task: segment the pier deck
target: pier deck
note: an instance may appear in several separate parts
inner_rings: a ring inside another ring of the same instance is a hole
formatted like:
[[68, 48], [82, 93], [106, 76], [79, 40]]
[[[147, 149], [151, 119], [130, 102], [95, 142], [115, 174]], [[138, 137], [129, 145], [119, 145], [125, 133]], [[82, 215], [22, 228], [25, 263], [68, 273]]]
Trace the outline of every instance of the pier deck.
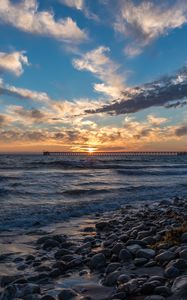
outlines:
[[169, 155], [174, 156], [183, 155], [187, 155], [187, 152], [167, 151], [153, 151], [155, 152], [147, 151], [143, 152], [143, 151], [138, 152], [134, 151], [130, 152], [113, 152], [109, 151], [101, 152], [94, 151], [96, 152], [53, 152], [45, 151], [44, 150], [43, 155], [48, 156], [87, 156], [85, 157], [92, 156], [102, 156], [106, 157], [113, 156], [120, 156], [118, 157], [125, 156], [142, 156], [149, 155], [158, 156]]

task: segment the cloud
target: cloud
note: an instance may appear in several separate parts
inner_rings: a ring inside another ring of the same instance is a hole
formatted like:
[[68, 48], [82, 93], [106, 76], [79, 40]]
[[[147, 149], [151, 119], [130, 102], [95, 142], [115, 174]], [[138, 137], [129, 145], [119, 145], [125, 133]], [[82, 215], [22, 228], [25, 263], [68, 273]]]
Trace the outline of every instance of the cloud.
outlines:
[[95, 84], [94, 87], [95, 91], [103, 93], [112, 97], [119, 97], [121, 93], [121, 90], [125, 89], [124, 88], [124, 82], [123, 84], [124, 79], [122, 77], [118, 72], [120, 66], [111, 60], [107, 55], [110, 51], [110, 49], [106, 47], [102, 46], [81, 55], [81, 58], [75, 59], [73, 61], [73, 66], [77, 69], [81, 71], [83, 70], [91, 72], [93, 74], [102, 81], [104, 81], [100, 84]]
[[87, 18], [92, 19], [96, 21], [100, 20], [99, 19], [97, 15], [90, 11], [86, 5], [85, 0], [59, 0], [60, 2], [61, 3], [69, 7], [74, 8], [78, 10], [83, 12], [83, 13]]
[[52, 12], [48, 11], [38, 11], [38, 4], [36, 0], [22, 0], [17, 3], [14, 3], [9, 0], [1, 0], [0, 11], [0, 22], [8, 24], [23, 31], [38, 35], [48, 36], [61, 41], [77, 43], [82, 41], [86, 39], [87, 35], [85, 31], [80, 29], [74, 21], [69, 17], [65, 19], [60, 19], [56, 21], [54, 16]]
[[20, 51], [15, 51], [17, 52], [8, 53], [0, 52], [0, 71], [7, 71], [12, 73], [16, 75], [16, 76], [20, 76], [23, 72], [23, 64], [28, 65], [29, 65], [28, 59], [24, 51], [18, 52]]
[[95, 110], [90, 109], [85, 111], [87, 113], [105, 113], [113, 115], [135, 113], [144, 109], [156, 106], [165, 106], [167, 107], [173, 103], [176, 104], [176, 100], [182, 104], [186, 103], [184, 102], [187, 96], [187, 66], [182, 69], [173, 76], [169, 76], [156, 81], [132, 88], [127, 88], [123, 93], [123, 99], [107, 104]]
[[0, 128], [4, 126], [9, 124], [11, 122], [11, 118], [9, 116], [2, 114], [0, 114]]
[[41, 92], [33, 91], [28, 89], [20, 88], [6, 84], [0, 78], [0, 94], [5, 95], [12, 96], [10, 97], [15, 97], [23, 99], [27, 99], [32, 100], [38, 102], [44, 102], [46, 103], [52, 100], [51, 99], [45, 92]]
[[59, 1], [66, 5], [70, 7], [75, 8], [78, 10], [83, 10], [84, 6], [85, 5], [84, 0], [61, 0]]
[[114, 26], [115, 30], [125, 35], [125, 37], [132, 39], [132, 43], [125, 48], [125, 53], [129, 56], [134, 56], [140, 54], [143, 48], [148, 45], [153, 41], [161, 36], [165, 35], [171, 31], [182, 26], [187, 23], [187, 5], [186, 1], [177, 1], [173, 4], [171, 4], [171, 1], [158, 1], [160, 2], [143, 0], [136, 3], [132, 0], [119, 1], [120, 5], [120, 15], [117, 20]]
[[186, 135], [187, 135], [187, 125], [183, 125], [179, 127], [178, 127], [175, 132], [178, 137], [182, 137]]

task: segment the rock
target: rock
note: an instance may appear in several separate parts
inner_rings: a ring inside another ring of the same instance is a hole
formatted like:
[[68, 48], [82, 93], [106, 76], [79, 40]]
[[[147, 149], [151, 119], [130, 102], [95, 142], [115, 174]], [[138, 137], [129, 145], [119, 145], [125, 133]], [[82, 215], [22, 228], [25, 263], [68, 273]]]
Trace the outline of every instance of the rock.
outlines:
[[110, 223], [106, 221], [102, 221], [97, 223], [96, 222], [96, 226], [95, 224], [96, 229], [100, 231], [104, 230], [110, 226], [109, 224]]
[[122, 261], [127, 261], [132, 259], [132, 255], [131, 254], [128, 250], [124, 248], [123, 250], [122, 248], [119, 254], [119, 260]]
[[104, 285], [109, 286], [114, 286], [117, 282], [118, 277], [121, 275], [121, 271], [115, 271], [110, 273], [106, 276], [106, 277], [104, 281]]
[[167, 264], [166, 268], [170, 267], [174, 267], [178, 269], [179, 271], [180, 272], [185, 271], [187, 268], [187, 260], [181, 259], [177, 259], [175, 260], [174, 260], [168, 263], [168, 266]]
[[153, 292], [155, 289], [157, 287], [161, 285], [160, 281], [154, 280], [156, 281], [147, 282], [142, 285], [142, 287], [141, 292], [146, 295], [153, 294]]
[[93, 269], [99, 269], [103, 267], [105, 267], [106, 263], [106, 259], [103, 253], [100, 253], [96, 254], [91, 258], [90, 263], [90, 268]]
[[80, 258], [76, 258], [71, 261], [66, 264], [68, 265], [66, 265], [68, 269], [71, 268], [75, 268], [81, 265], [82, 265], [83, 262], [82, 257]]
[[52, 249], [56, 247], [59, 247], [60, 245], [61, 244], [57, 241], [52, 239], [48, 239], [48, 241], [47, 239], [43, 245], [43, 249], [46, 250]]
[[124, 244], [122, 243], [116, 243], [112, 249], [111, 252], [116, 255], [118, 256], [120, 252], [124, 247]]
[[130, 280], [130, 276], [129, 276], [125, 274], [121, 274], [118, 278], [118, 282], [119, 284], [123, 284], [129, 281]]
[[164, 272], [165, 277], [170, 278], [174, 278], [178, 276], [179, 276], [180, 272], [178, 268], [171, 266], [172, 267], [167, 267]]
[[186, 243], [187, 241], [187, 232], [186, 232], [182, 234], [181, 237], [181, 241], [182, 243]]
[[130, 280], [119, 287], [119, 291], [121, 292], [125, 292], [128, 294], [126, 295], [131, 295], [135, 293], [137, 292], [135, 291], [137, 291], [139, 287], [139, 283], [138, 279], [132, 279]]
[[74, 290], [70, 289], [64, 289], [66, 288], [62, 289], [60, 293], [58, 295], [58, 299], [61, 300], [68, 300], [74, 298], [78, 295]]
[[123, 243], [124, 241], [124, 243], [128, 241], [129, 237], [127, 234], [124, 234], [120, 236], [119, 238]]
[[105, 274], [108, 274], [115, 271], [116, 270], [121, 266], [121, 264], [116, 262], [117, 263], [113, 262], [115, 263], [110, 263], [106, 268], [105, 272], [107, 273]]
[[57, 251], [56, 251], [54, 255], [56, 259], [61, 259], [62, 256], [72, 254], [70, 250], [63, 248], [61, 249]]
[[130, 245], [126, 247], [128, 251], [129, 250], [133, 255], [135, 255], [137, 251], [141, 249], [141, 246], [137, 244], [133, 244], [131, 245]]
[[93, 227], [85, 227], [84, 230], [84, 232], [95, 232], [95, 228]]
[[151, 295], [153, 296], [148, 296], [143, 300], [164, 300], [167, 298], [157, 295]]
[[187, 249], [185, 249], [183, 250], [179, 253], [180, 258], [187, 260]]
[[4, 287], [8, 285], [18, 279], [22, 278], [22, 276], [20, 275], [4, 275], [6, 276], [2, 276], [1, 279], [1, 287]]
[[126, 293], [124, 292], [118, 292], [120, 293], [113, 294], [111, 298], [111, 299], [115, 300], [116, 299], [123, 300], [128, 299], [126, 297]]
[[175, 299], [186, 300], [187, 298], [187, 275], [182, 275], [184, 276], [177, 277], [174, 282], [172, 286], [172, 291], [174, 295], [177, 298]]
[[54, 300], [56, 299], [52, 296], [50, 295], [47, 295], [43, 296], [39, 299], [42, 300]]
[[151, 249], [145, 248], [147, 249], [141, 249], [137, 251], [136, 255], [137, 257], [150, 259], [154, 257], [155, 255], [155, 251]]
[[24, 298], [29, 295], [35, 294], [39, 294], [40, 293], [40, 289], [39, 285], [28, 283], [30, 284], [15, 284], [7, 286], [4, 291], [1, 297], [1, 300], [11, 300], [17, 297], [18, 298]]
[[127, 244], [126, 242], [126, 246], [127, 246], [131, 245], [136, 244], [142, 247], [146, 247], [147, 245], [147, 243], [142, 241], [143, 240], [134, 239], [130, 239], [132, 240], [128, 240]]
[[155, 258], [158, 262], [162, 264], [166, 262], [168, 262], [174, 259], [175, 257], [175, 253], [174, 253], [170, 251], [165, 251], [163, 252], [155, 257]]
[[134, 265], [136, 266], [140, 266], [145, 264], [145, 262], [146, 264], [148, 260], [145, 258], [135, 258], [134, 261]]
[[162, 296], [167, 297], [171, 295], [171, 289], [169, 287], [165, 286], [159, 286], [154, 289], [154, 294], [157, 294]]

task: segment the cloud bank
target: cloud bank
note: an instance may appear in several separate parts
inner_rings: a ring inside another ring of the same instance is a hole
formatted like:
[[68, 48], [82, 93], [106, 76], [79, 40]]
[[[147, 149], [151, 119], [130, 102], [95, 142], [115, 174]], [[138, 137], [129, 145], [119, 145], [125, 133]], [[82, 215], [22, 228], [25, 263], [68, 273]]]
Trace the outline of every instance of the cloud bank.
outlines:
[[142, 49], [156, 39], [161, 36], [165, 35], [172, 30], [182, 27], [183, 25], [187, 23], [187, 5], [186, 1], [179, 0], [172, 4], [170, 0], [164, 1], [151, 1], [145, 0], [137, 2], [130, 0], [120, 0], [120, 16], [117, 17], [117, 20], [114, 26], [115, 30], [121, 33], [132, 40], [131, 44], [125, 47], [125, 53], [129, 56], [135, 56], [141, 53]]
[[52, 12], [48, 11], [38, 11], [38, 4], [36, 0], [22, 0], [15, 4], [9, 0], [1, 0], [0, 7], [0, 22], [10, 25], [20, 30], [34, 34], [39, 35], [52, 37], [52, 38], [66, 42], [70, 42], [77, 43], [82, 41], [86, 39], [87, 35], [85, 31], [80, 29], [74, 21], [69, 17], [65, 19], [60, 19], [56, 21], [54, 16]]
[[184, 67], [181, 71], [177, 72], [175, 76], [169, 76], [154, 82], [131, 88], [126, 89], [123, 93], [123, 99], [118, 100], [111, 103], [103, 106], [95, 110], [86, 110], [85, 113], [105, 113], [113, 115], [135, 113], [141, 110], [152, 107], [157, 106], [168, 106], [172, 107], [172, 105], [176, 106], [176, 100], [178, 101], [177, 106], [186, 104], [187, 90], [187, 67]]

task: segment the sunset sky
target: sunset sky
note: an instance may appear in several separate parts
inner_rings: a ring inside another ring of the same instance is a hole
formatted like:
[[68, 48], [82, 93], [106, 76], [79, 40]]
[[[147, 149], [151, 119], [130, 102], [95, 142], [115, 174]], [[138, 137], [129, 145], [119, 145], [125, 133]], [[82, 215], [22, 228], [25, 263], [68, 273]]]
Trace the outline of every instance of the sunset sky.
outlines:
[[52, 151], [78, 151], [90, 148], [97, 150], [119, 151], [164, 150], [176, 150], [187, 151], [187, 14], [187, 0], [181, 0], [60, 0], [0, 0], [0, 152], [39, 151], [47, 150]]

